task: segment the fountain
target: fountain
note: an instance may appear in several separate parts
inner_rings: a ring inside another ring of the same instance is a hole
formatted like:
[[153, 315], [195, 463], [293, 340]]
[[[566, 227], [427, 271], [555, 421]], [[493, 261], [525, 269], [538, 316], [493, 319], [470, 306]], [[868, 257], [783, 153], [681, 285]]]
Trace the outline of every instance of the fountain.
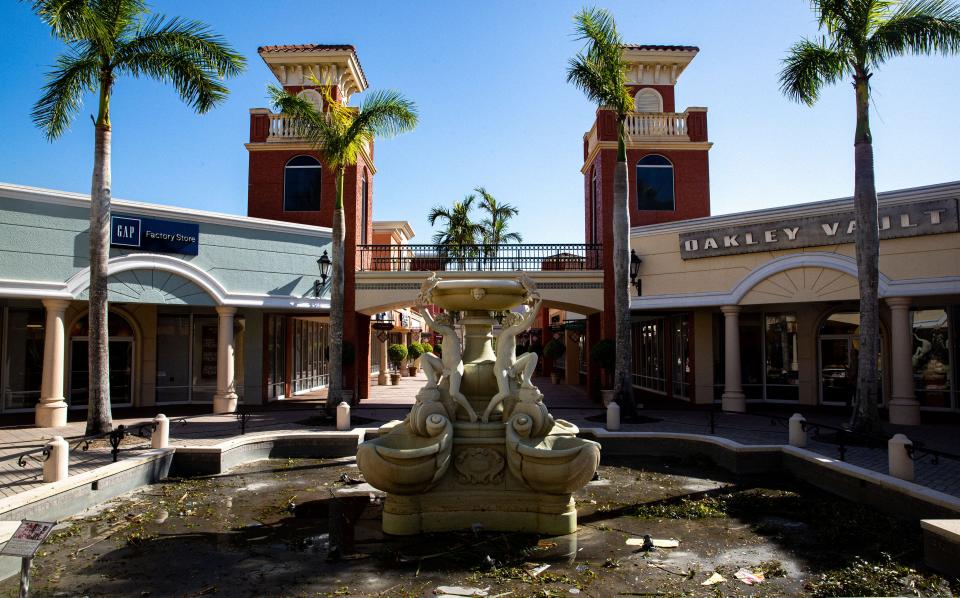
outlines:
[[[441, 356], [425, 354], [424, 369], [428, 379], [406, 419], [385, 424], [377, 437], [358, 446], [357, 463], [369, 484], [388, 493], [383, 508], [383, 531], [399, 535], [469, 529], [478, 524], [485, 529], [561, 535], [576, 532], [577, 515], [572, 493], [587, 484], [599, 466], [600, 444], [577, 437], [577, 426], [551, 416], [531, 378], [537, 362], [536, 354], [516, 355], [516, 335], [531, 326], [542, 302], [533, 282], [523, 274], [516, 279], [441, 280], [435, 274], [424, 283], [416, 302], [431, 328], [443, 334]], [[522, 312], [509, 311], [494, 345], [492, 314], [522, 306]], [[453, 327], [452, 312], [458, 312], [464, 331], [463, 345]], [[425, 307], [433, 303], [447, 312], [432, 316]]]

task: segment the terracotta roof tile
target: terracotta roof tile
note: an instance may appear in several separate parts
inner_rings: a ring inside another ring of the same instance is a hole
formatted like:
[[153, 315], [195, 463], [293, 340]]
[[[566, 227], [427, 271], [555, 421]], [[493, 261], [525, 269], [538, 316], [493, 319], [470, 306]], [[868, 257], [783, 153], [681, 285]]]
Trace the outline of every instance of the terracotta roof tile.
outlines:
[[622, 47], [626, 49], [643, 50], [668, 51], [693, 51], [698, 52], [699, 48], [695, 46], [671, 45], [653, 45], [643, 44], [639, 45], [629, 44], [624, 44]]
[[267, 52], [300, 52], [323, 51], [348, 50], [355, 52], [356, 50], [353, 45], [341, 44], [293, 44], [291, 45], [272, 45], [262, 46], [258, 48], [258, 53]]
[[348, 44], [290, 44], [288, 45], [270, 45], [258, 47], [258, 54], [277, 52], [290, 53], [316, 52], [329, 51], [348, 51], [352, 52], [357, 63], [363, 85], [368, 85], [365, 73], [357, 55], [355, 46]]

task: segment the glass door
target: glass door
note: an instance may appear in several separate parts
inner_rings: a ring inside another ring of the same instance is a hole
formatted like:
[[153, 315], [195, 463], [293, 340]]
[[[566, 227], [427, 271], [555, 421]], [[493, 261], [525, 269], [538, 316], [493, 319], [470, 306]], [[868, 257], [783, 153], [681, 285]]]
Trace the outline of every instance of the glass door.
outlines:
[[856, 389], [855, 365], [856, 360], [850, 336], [821, 336], [819, 342], [821, 393], [821, 400], [824, 404], [851, 405]]
[[[112, 406], [127, 406], [132, 405], [134, 382], [133, 370], [134, 358], [134, 338], [110, 338], [109, 343], [109, 369], [110, 401]], [[89, 377], [88, 362], [89, 346], [88, 337], [73, 337], [71, 344], [71, 352], [70, 387], [68, 399], [71, 407], [82, 407], [87, 405], [89, 400]]]

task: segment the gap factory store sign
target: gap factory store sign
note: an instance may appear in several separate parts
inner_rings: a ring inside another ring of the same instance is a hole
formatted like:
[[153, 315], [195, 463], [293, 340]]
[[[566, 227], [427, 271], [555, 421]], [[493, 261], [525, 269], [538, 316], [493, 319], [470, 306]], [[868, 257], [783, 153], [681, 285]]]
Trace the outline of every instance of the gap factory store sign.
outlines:
[[[683, 233], [679, 237], [681, 258], [685, 260], [710, 257], [818, 246], [854, 243], [856, 227], [855, 214], [851, 211], [810, 217], [804, 217], [772, 222]], [[880, 240], [888, 239], [957, 232], [960, 228], [956, 198], [880, 208], [878, 216]]]
[[112, 215], [111, 220], [111, 247], [126, 249], [138, 249], [145, 252], [160, 253], [173, 253], [197, 256], [199, 246], [199, 226], [195, 224], [139, 217]]

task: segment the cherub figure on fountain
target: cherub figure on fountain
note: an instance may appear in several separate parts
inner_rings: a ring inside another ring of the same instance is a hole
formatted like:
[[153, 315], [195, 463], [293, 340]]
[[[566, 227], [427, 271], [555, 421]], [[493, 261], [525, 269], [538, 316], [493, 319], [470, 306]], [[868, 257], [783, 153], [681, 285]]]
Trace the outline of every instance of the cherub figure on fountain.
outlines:
[[460, 391], [460, 385], [464, 370], [462, 355], [462, 348], [459, 337], [453, 327], [451, 315], [445, 313], [432, 316], [426, 306], [432, 303], [432, 292], [439, 280], [435, 274], [424, 282], [416, 302], [424, 319], [429, 326], [442, 334], [441, 358], [429, 352], [423, 355], [424, 370], [429, 380], [424, 390], [437, 388], [443, 381], [447, 381], [449, 396], [468, 413], [469, 421], [474, 422], [480, 418], [465, 396]]
[[[513, 395], [515, 390], [513, 382], [519, 377], [519, 388], [537, 390], [530, 380], [538, 362], [537, 353], [527, 352], [518, 357], [516, 353], [516, 336], [530, 326], [538, 313], [541, 303], [539, 295], [529, 295], [527, 300], [533, 302], [532, 306], [528, 304], [523, 306], [524, 311], [520, 313], [509, 312], [504, 323], [505, 327], [497, 338], [496, 351], [495, 374], [498, 388], [498, 392], [490, 401], [482, 417], [482, 422], [487, 423], [494, 409], [502, 402]], [[505, 409], [504, 418], [510, 417]]]

